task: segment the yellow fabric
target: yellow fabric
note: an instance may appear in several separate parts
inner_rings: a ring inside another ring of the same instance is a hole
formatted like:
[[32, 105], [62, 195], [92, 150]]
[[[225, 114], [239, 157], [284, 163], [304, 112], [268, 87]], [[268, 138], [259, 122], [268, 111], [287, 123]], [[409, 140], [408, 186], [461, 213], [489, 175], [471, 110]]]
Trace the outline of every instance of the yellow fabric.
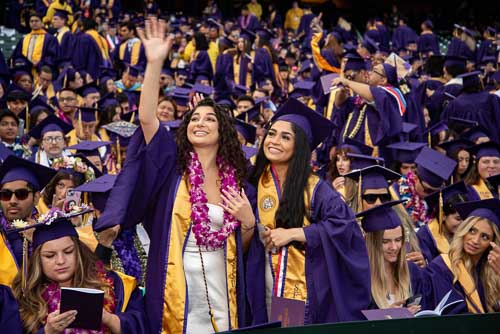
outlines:
[[[76, 133], [76, 129], [74, 129], [70, 131], [66, 136], [67, 137], [69, 141], [67, 146], [72, 146], [78, 144], [81, 140], [77, 137]], [[100, 141], [99, 137], [97, 135], [93, 134], [91, 140], [92, 141]], [[74, 151], [74, 149], [72, 153], [76, 153]]]
[[297, 30], [300, 24], [301, 17], [303, 16], [303, 10], [299, 8], [293, 9], [295, 8], [292, 8], [287, 11], [285, 18], [284, 27], [286, 29], [292, 29], [295, 31]]
[[373, 145], [372, 138], [371, 140], [371, 135], [369, 130], [368, 117], [369, 116], [365, 115], [365, 121], [364, 119], [365, 129], [365, 145], [372, 147], [373, 147], [373, 151], [372, 156], [374, 157], [378, 157], [378, 146]]
[[85, 32], [92, 37], [97, 44], [101, 52], [101, 56], [102, 56], [104, 60], [109, 60], [109, 50], [107, 42], [97, 31], [92, 29]]
[[[305, 250], [300, 250], [294, 247], [288, 247], [288, 255], [283, 297], [305, 301], [307, 298], [307, 289], [305, 273]], [[258, 188], [258, 204], [259, 216], [262, 224], [271, 229], [276, 228], [275, 221], [275, 216], [279, 206], [279, 197], [269, 165], [266, 170], [262, 175], [259, 181]], [[310, 210], [311, 197], [320, 179], [317, 175], [310, 175], [308, 182], [308, 191], [305, 191], [304, 201], [305, 201], [306, 210]], [[279, 254], [272, 254], [272, 265], [275, 273], [277, 270]], [[305, 216], [303, 226], [308, 226], [310, 223]]]
[[[191, 206], [185, 204], [189, 202], [189, 192], [188, 183], [185, 175], [179, 183], [172, 212], [168, 256], [168, 264], [166, 276], [166, 281], [164, 293], [164, 302], [162, 322], [162, 333], [182, 333], [185, 319], [186, 319], [185, 309], [186, 285], [185, 276], [183, 268], [183, 246], [190, 228], [191, 216]], [[236, 243], [234, 234], [227, 239], [226, 254], [226, 270], [228, 282], [229, 316], [231, 323], [231, 328], [238, 328], [237, 317], [236, 288]]]
[[325, 117], [330, 120], [331, 120], [333, 109], [336, 97], [337, 94], [340, 89], [341, 88], [335, 88], [330, 91], [330, 94], [328, 103]]
[[9, 249], [6, 243], [9, 242], [5, 238], [4, 233], [0, 232], [0, 284], [11, 287], [13, 281], [19, 270], [14, 256]]
[[214, 42], [210, 42], [209, 45], [209, 47], [207, 51], [212, 67], [213, 73], [215, 73], [216, 61], [219, 54], [219, 50], [217, 44]]
[[53, 1], [49, 6], [47, 10], [47, 13], [43, 19], [43, 23], [47, 25], [49, 25], [51, 22], [56, 10], [65, 10], [69, 12], [68, 17], [66, 24], [70, 26], [73, 22], [72, 6], [69, 3], [61, 4], [57, 1]]
[[[27, 34], [24, 38], [22, 44], [22, 55], [29, 59], [33, 63], [39, 63], [42, 57], [44, 42], [46, 31], [42, 29], [38, 30], [34, 30]], [[30, 42], [32, 38], [36, 38], [35, 43], [30, 51]]]
[[186, 46], [182, 55], [182, 57], [185, 62], [189, 62], [191, 58], [191, 54], [195, 51], [195, 47], [193, 43], [193, 41], [189, 41]]
[[247, 7], [251, 13], [257, 17], [260, 21], [262, 14], [262, 6], [258, 3], [249, 3], [248, 2]]
[[62, 42], [62, 40], [64, 35], [70, 31], [70, 29], [66, 26], [65, 26], [61, 28], [61, 29], [58, 33], [56, 39], [57, 37], [58, 43], [60, 46]]
[[449, 243], [446, 237], [441, 233], [440, 229], [440, 225], [437, 219], [433, 219], [428, 225], [428, 227], [435, 241], [436, 245], [437, 248], [441, 255], [442, 254], [448, 254], [449, 252]]
[[[458, 275], [458, 281], [464, 290], [466, 296], [466, 301], [469, 312], [476, 314], [479, 313], [485, 313], [480, 299], [479, 294], [473, 279], [465, 267], [462, 261], [461, 261], [458, 267], [459, 272]], [[452, 272], [451, 261], [448, 254], [441, 254], [441, 256], [450, 271]]]
[[494, 198], [493, 194], [491, 192], [484, 181], [481, 179], [480, 179], [478, 184], [476, 185], [472, 185], [472, 187], [476, 192], [480, 198], [482, 200], [486, 199], [490, 199]]
[[321, 40], [322, 36], [322, 32], [321, 32], [313, 34], [311, 42], [311, 47], [314, 60], [320, 69], [331, 72], [336, 73], [340, 73], [340, 68], [335, 67], [329, 64], [327, 60], [321, 55], [321, 51], [319, 47], [319, 41]]
[[78, 234], [79, 239], [93, 252], [95, 252], [98, 242], [94, 234], [94, 232], [92, 228], [92, 225], [87, 225], [83, 226], [75, 227]]
[[46, 214], [50, 209], [46, 203], [45, 203], [43, 199], [40, 199], [36, 207], [37, 211], [40, 215]]
[[[139, 59], [141, 43], [139, 40], [133, 44], [131, 52], [130, 60], [130, 64], [133, 65], [137, 65]], [[123, 61], [125, 56], [125, 52], [127, 48], [127, 42], [125, 42], [120, 45], [119, 50], [119, 59]]]
[[137, 286], [137, 282], [135, 278], [133, 277], [117, 271], [114, 272], [121, 278], [119, 279], [121, 279], [124, 291], [124, 297], [123, 295], [124, 301], [121, 310], [121, 312], [125, 312], [126, 309], [132, 293]]
[[98, 131], [98, 135], [102, 141], [110, 141], [110, 138], [106, 130], [107, 129], [101, 128]]

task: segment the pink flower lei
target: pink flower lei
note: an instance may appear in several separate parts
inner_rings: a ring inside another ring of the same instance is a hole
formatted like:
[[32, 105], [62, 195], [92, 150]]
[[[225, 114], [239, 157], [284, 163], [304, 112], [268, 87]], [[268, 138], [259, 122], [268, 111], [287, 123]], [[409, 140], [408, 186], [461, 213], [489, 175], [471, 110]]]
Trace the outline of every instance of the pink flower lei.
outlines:
[[[208, 213], [207, 199], [206, 194], [202, 188], [205, 178], [201, 164], [196, 153], [191, 151], [191, 160], [188, 166], [188, 176], [191, 187], [189, 191], [191, 207], [191, 217], [193, 224], [192, 229], [199, 246], [204, 246], [210, 249], [218, 249], [223, 247], [226, 240], [229, 236], [241, 223], [231, 214], [224, 210], [224, 223], [221, 229], [214, 231], [210, 231], [210, 219]], [[221, 191], [232, 189], [238, 192], [238, 184], [235, 176], [236, 172], [235, 168], [231, 166], [221, 157], [217, 156], [216, 163], [217, 161], [219, 179], [221, 180]]]

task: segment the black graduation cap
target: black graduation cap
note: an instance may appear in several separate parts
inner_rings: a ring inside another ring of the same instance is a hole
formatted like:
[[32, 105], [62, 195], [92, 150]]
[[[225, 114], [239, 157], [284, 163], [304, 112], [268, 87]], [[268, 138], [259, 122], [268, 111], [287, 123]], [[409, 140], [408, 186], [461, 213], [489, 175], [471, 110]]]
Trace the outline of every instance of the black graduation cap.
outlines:
[[[442, 209], [442, 207], [449, 199], [458, 194], [467, 195], [467, 188], [463, 180], [453, 184], [449, 186], [443, 188], [425, 197], [424, 199], [428, 205], [430, 213], [436, 208]], [[443, 201], [440, 205], [439, 201]]]
[[76, 88], [76, 93], [81, 96], [84, 97], [88, 95], [89, 94], [95, 93], [99, 93], [99, 89], [96, 85], [95, 82], [91, 82], [91, 83], [86, 84], [77, 89]]

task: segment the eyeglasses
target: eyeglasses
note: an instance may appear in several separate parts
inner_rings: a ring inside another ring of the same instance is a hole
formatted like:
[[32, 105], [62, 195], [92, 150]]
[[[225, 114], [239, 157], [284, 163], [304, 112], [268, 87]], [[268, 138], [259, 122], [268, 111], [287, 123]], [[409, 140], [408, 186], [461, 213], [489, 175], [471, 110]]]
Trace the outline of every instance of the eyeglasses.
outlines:
[[375, 70], [370, 71], [384, 78], [386, 77], [386, 75]]
[[61, 102], [70, 102], [75, 100], [76, 99], [72, 97], [69, 97], [65, 98], [59, 98], [57, 99]]
[[63, 141], [65, 139], [61, 136], [57, 136], [59, 137], [45, 137], [43, 138], [43, 142], [50, 142], [59, 143]]
[[391, 195], [388, 193], [384, 194], [366, 194], [362, 195], [362, 199], [368, 203], [369, 204], [373, 204], [379, 199], [381, 203], [385, 203], [391, 201]]
[[17, 189], [13, 191], [8, 189], [6, 189], [0, 190], [0, 200], [3, 201], [9, 201], [12, 197], [13, 193], [15, 195], [18, 200], [25, 200], [29, 195], [32, 191], [30, 189], [24, 188], [20, 188], [22, 189]]

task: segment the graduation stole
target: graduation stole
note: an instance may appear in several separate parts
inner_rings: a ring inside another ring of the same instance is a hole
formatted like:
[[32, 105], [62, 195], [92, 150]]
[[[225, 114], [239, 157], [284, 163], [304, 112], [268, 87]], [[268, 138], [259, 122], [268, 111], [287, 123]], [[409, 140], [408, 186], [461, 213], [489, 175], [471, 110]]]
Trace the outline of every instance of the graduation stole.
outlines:
[[472, 187], [476, 192], [480, 198], [482, 200], [486, 199], [490, 199], [494, 198], [493, 194], [491, 192], [484, 181], [481, 179], [480, 179], [478, 184], [476, 185], [472, 185]]
[[[162, 333], [184, 333], [184, 323], [187, 318], [186, 307], [187, 288], [183, 266], [183, 254], [185, 245], [191, 225], [191, 209], [189, 191], [188, 178], [184, 176], [179, 179], [173, 207], [168, 240], [168, 254], [165, 283], [164, 288], [164, 298], [162, 317]], [[227, 287], [228, 301], [210, 301], [220, 303], [228, 302], [229, 309], [230, 329], [238, 329], [237, 299], [236, 289], [237, 283], [237, 254], [235, 232], [227, 238], [225, 250], [226, 268], [225, 268]]]
[[37, 63], [41, 61], [43, 50], [44, 42], [46, 31], [42, 29], [34, 30], [27, 34], [23, 40], [22, 45], [22, 55], [29, 59], [33, 63]]
[[[473, 279], [465, 267], [465, 266], [461, 260], [458, 266], [458, 282], [462, 287], [464, 289], [466, 302], [469, 312], [476, 314], [479, 313], [485, 313], [479, 295], [476, 285]], [[453, 273], [451, 262], [448, 254], [440, 254], [444, 262], [450, 271]], [[452, 282], [455, 283], [456, 281]]]
[[429, 230], [434, 239], [437, 248], [440, 254], [448, 254], [449, 252], [449, 243], [447, 239], [443, 234], [441, 230], [442, 229], [441, 225], [435, 217], [428, 225]]
[[[299, 300], [306, 301], [307, 297], [307, 287], [305, 273], [305, 250], [300, 250], [292, 246], [286, 246], [281, 248], [274, 254], [269, 253], [269, 262], [273, 279], [273, 296], [289, 298]], [[260, 178], [258, 186], [258, 204], [259, 216], [261, 223], [267, 227], [272, 229], [276, 228], [275, 221], [275, 216], [278, 209], [281, 192], [278, 179], [271, 166], [268, 166]], [[306, 209], [310, 211], [312, 195], [316, 187], [320, 180], [318, 176], [311, 174], [308, 181], [308, 188], [305, 192], [304, 198]], [[311, 223], [305, 216], [303, 226], [307, 226]]]
[[122, 282], [124, 293], [123, 300], [123, 304], [121, 308], [121, 312], [125, 312], [132, 293], [133, 291], [136, 287], [137, 286], [137, 282], [135, 278], [133, 277], [117, 271], [114, 272], [118, 275]]
[[[130, 50], [130, 65], [135, 65], [138, 63], [140, 51], [141, 43], [139, 39], [135, 38], [133, 38], [132, 46]], [[119, 56], [120, 60], [125, 61], [125, 58], [126, 50], [129, 50], [129, 41], [127, 41], [121, 44], [119, 50]]]
[[63, 26], [60, 31], [56, 34], [56, 37], [60, 46], [61, 46], [63, 37], [66, 33], [70, 31], [70, 30], [67, 26]]
[[106, 41], [104, 39], [97, 31], [92, 29], [85, 32], [93, 38], [101, 52], [101, 55], [105, 61], [109, 61], [109, 54], [108, 45]]
[[19, 270], [14, 254], [8, 245], [8, 241], [5, 236], [3, 231], [0, 231], [0, 284], [10, 287]]
[[400, 90], [394, 87], [390, 86], [379, 86], [377, 87], [381, 88], [390, 95], [396, 100], [399, 112], [402, 117], [405, 113], [407, 108], [407, 104], [405, 99], [403, 95]]

